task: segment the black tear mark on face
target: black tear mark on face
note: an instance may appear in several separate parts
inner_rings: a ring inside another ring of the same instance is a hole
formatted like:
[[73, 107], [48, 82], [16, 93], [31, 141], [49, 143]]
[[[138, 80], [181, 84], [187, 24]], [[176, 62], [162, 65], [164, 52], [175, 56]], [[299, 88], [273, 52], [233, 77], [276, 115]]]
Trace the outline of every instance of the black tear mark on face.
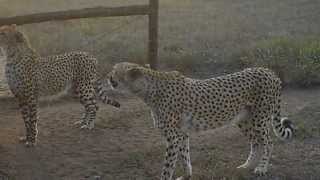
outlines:
[[113, 80], [112, 76], [110, 76], [110, 82], [112, 87], [115, 88], [119, 85], [118, 84], [117, 82]]

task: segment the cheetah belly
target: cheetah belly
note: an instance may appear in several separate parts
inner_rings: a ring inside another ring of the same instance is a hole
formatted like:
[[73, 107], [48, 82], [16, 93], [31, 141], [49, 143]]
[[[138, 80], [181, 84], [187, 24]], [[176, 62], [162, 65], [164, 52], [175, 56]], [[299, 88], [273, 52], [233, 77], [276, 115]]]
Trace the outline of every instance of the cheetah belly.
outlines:
[[182, 116], [182, 121], [180, 125], [181, 129], [186, 132], [192, 132], [205, 131], [210, 130], [219, 129], [227, 125], [239, 123], [241, 121], [248, 119], [250, 116], [250, 107], [248, 106], [243, 106], [240, 110], [233, 115], [228, 116], [221, 118], [214, 117], [214, 115], [213, 114], [212, 119], [208, 119], [203, 117], [192, 116], [194, 115], [191, 113], [184, 113]]
[[17, 95], [21, 93], [21, 88], [24, 84], [24, 83], [21, 78], [17, 73], [15, 69], [16, 69], [15, 65], [11, 64], [6, 64], [5, 69], [5, 73], [6, 79], [10, 89], [11, 90], [13, 94]]
[[46, 86], [44, 87], [43, 85], [40, 89], [40, 100], [52, 100], [60, 98], [68, 94], [69, 90], [73, 87], [72, 86], [71, 82], [66, 82], [63, 86], [55, 87], [54, 88]]
[[64, 65], [63, 67], [61, 63], [56, 63], [56, 61], [50, 61], [48, 62], [44, 62], [40, 64], [39, 65], [38, 78], [38, 82], [39, 92], [41, 99], [49, 100], [58, 98], [62, 96], [67, 94], [70, 89], [72, 88], [73, 78], [74, 78], [72, 69], [73, 67], [69, 65]]
[[67, 94], [68, 92], [72, 87], [72, 76], [67, 76], [62, 74], [64, 73], [59, 74], [55, 73], [56, 74], [45, 75], [45, 77], [43, 78], [39, 78], [38, 84], [39, 86], [39, 93], [42, 100], [49, 100], [56, 99]]

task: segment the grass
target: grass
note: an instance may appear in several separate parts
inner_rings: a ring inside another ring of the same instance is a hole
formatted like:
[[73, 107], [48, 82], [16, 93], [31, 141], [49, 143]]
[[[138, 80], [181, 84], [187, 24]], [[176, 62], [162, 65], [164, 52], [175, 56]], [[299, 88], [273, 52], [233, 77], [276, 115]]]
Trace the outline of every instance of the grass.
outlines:
[[[163, 0], [160, 4], [159, 45], [159, 53], [161, 68], [181, 71], [186, 74], [197, 77], [206, 77], [233, 72], [242, 68], [235, 59], [239, 58], [238, 53], [248, 51], [254, 47], [261, 47], [260, 42], [273, 41], [279, 37], [294, 39], [298, 38], [303, 39], [306, 34], [316, 37], [319, 33], [320, 23], [315, 23], [318, 18], [317, 13], [320, 9], [316, 0], [311, 0], [303, 4], [289, 0], [284, 0], [280, 3], [275, 0], [271, 0], [267, 3], [263, 1], [247, 0], [240, 3], [229, 0], [218, 0], [214, 1], [202, 0], [188, 0], [181, 2], [177, 1]], [[122, 61], [138, 62], [142, 64], [146, 64], [147, 36], [147, 18], [140, 16], [130, 17], [98, 18], [54, 22], [26, 25], [19, 27], [28, 35], [33, 46], [43, 55], [56, 54], [74, 50], [88, 51], [97, 57], [101, 64], [101, 71], [108, 71], [113, 64]], [[99, 6], [113, 6], [139, 4], [146, 4], [148, 0], [136, 0], [132, 1], [120, 0], [112, 0], [108, 1], [100, 0], [90, 2], [83, 0], [66, 2], [62, 1], [48, 0], [44, 2], [36, 0], [27, 0], [27, 6], [21, 4], [20, 0], [2, 0], [6, 6], [0, 6], [0, 16], [9, 16], [44, 11], [59, 10]], [[295, 77], [294, 81], [300, 84], [306, 85], [314, 83], [314, 77], [304, 81], [305, 76], [315, 76], [309, 65], [303, 71], [299, 69], [302, 78]], [[245, 54], [249, 60], [257, 56], [252, 53]], [[305, 52], [310, 50], [304, 49]]]
[[279, 76], [285, 84], [296, 85], [306, 87], [320, 84], [320, 38], [304, 39], [300, 40], [281, 37], [267, 40], [257, 43], [256, 47], [243, 53], [243, 54], [240, 58], [240, 62], [243, 66], [248, 67], [252, 67], [260, 66], [269, 68], [275, 71]]
[[311, 103], [296, 114], [292, 115], [292, 119], [294, 123], [295, 129], [296, 127], [296, 136], [301, 139], [311, 138], [320, 137], [320, 120], [319, 122], [320, 116], [320, 105], [316, 103]]
[[266, 67], [275, 71], [282, 80], [284, 84], [303, 87], [308, 87], [320, 84], [320, 38], [312, 38], [294, 39], [286, 37], [276, 37], [273, 38], [257, 42], [255, 46], [247, 49], [239, 53], [234, 53], [234, 55], [228, 59], [222, 60], [211, 58], [210, 52], [198, 52], [185, 55], [181, 47], [177, 46], [168, 47], [166, 50], [171, 57], [162, 60], [162, 66], [169, 69], [175, 69], [189, 75], [200, 77], [204, 77], [229, 73], [240, 70], [247, 67]]
[[[320, 22], [318, 24], [320, 5], [318, 0], [270, 0], [266, 1], [248, 0], [239, 1], [229, 0], [186, 0], [182, 1], [160, 0], [159, 58], [162, 69], [177, 70], [194, 77], [209, 77], [233, 72], [249, 66], [265, 66], [275, 70], [286, 84], [308, 87], [317, 84], [319, 79], [319, 59], [315, 58], [319, 53], [319, 38], [310, 39], [305, 36], [319, 37]], [[87, 19], [26, 25], [18, 27], [28, 35], [33, 46], [43, 55], [56, 54], [74, 50], [88, 51], [99, 59], [101, 71], [108, 72], [113, 64], [122, 61], [127, 61], [145, 64], [147, 44], [147, 21], [145, 17], [136, 16], [134, 17], [122, 17]], [[247, 148], [237, 141], [231, 141], [231, 147], [224, 141], [215, 141], [210, 137], [213, 146], [200, 145], [199, 148], [192, 146], [192, 160], [194, 168], [194, 179], [198, 180], [209, 179], [248, 179], [248, 175], [244, 175], [235, 171], [235, 167], [244, 161], [248, 152]], [[148, 0], [97, 0], [93, 1], [81, 0], [64, 1], [60, 0], [27, 0], [22, 5], [21, 0], [1, 0], [0, 16], [9, 16], [34, 12], [90, 7], [102, 5], [113, 6], [144, 3]], [[164, 153], [165, 145], [154, 145], [150, 150], [130, 149], [130, 152], [112, 163], [116, 163], [113, 175], [118, 176], [122, 170], [126, 171], [122, 179], [135, 176], [147, 179], [157, 179], [161, 170]], [[319, 137], [319, 106], [314, 105], [307, 107], [297, 114], [291, 117], [297, 127], [297, 136], [302, 139], [313, 137]], [[101, 122], [96, 124], [102, 128], [114, 129], [122, 127], [126, 129], [132, 128], [127, 117], [113, 113], [108, 117], [100, 117]], [[274, 170], [277, 175], [275, 179], [290, 179], [291, 174], [307, 169], [312, 169], [311, 174], [317, 175], [315, 160], [309, 159], [315, 164], [299, 167], [295, 164], [285, 164], [281, 172]], [[176, 175], [182, 175], [182, 169], [180, 164]], [[289, 178], [276, 178], [284, 172]], [[278, 158], [282, 161], [289, 157], [285, 155]], [[139, 111], [139, 109], [126, 109], [125, 111]], [[303, 171], [297, 178], [305, 177]], [[298, 157], [305, 154], [304, 152], [293, 156]], [[294, 154], [296, 149], [290, 149]], [[116, 118], [111, 119], [114, 114]]]

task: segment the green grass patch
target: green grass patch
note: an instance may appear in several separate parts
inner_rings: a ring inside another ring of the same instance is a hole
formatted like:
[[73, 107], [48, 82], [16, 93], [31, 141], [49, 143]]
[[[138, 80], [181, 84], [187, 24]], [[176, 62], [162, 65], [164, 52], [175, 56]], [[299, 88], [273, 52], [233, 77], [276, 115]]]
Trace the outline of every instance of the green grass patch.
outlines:
[[243, 67], [266, 67], [271, 69], [275, 71], [279, 76], [285, 84], [296, 85], [306, 87], [313, 85], [320, 84], [320, 38], [313, 38], [301, 40], [286, 38], [276, 38], [264, 41], [257, 44], [256, 47], [241, 54], [240, 63]]

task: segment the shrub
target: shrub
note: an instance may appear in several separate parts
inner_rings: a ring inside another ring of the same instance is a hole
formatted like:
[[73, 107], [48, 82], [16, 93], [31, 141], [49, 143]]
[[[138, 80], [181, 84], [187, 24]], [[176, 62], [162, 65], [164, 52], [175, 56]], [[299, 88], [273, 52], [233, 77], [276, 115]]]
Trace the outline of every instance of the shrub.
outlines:
[[276, 38], [271, 40], [267, 40], [257, 44], [256, 47], [251, 50], [242, 53], [240, 60], [240, 65], [248, 67], [255, 67], [260, 66], [269, 68], [275, 71], [279, 76], [285, 84], [296, 85], [306, 87], [312, 85], [320, 84], [320, 39], [314, 39], [296, 40], [285, 38]]

